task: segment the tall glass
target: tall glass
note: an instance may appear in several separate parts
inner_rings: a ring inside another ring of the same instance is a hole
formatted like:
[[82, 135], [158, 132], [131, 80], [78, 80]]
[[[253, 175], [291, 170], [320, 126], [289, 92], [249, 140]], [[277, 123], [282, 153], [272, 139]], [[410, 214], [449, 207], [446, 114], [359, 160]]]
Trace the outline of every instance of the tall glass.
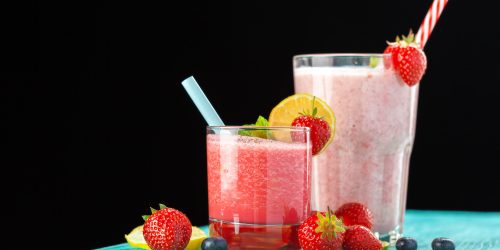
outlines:
[[324, 210], [328, 205], [334, 209], [347, 202], [359, 202], [365, 204], [374, 214], [374, 230], [384, 236], [401, 234], [405, 210], [409, 164], [415, 132], [418, 92], [418, 85], [410, 87], [401, 80], [392, 66], [391, 56], [387, 54], [311, 54], [294, 56], [294, 81], [296, 93], [310, 93], [323, 99], [330, 105], [336, 116], [336, 133], [333, 142], [325, 152], [313, 158], [313, 210]]
[[309, 128], [289, 127], [263, 127], [213, 126], [207, 128], [207, 158], [209, 213], [209, 230], [211, 236], [222, 236], [227, 240], [229, 248], [238, 249], [275, 249], [284, 247], [288, 249], [298, 249], [297, 228], [307, 217], [310, 213], [310, 187], [312, 150], [309, 137]]

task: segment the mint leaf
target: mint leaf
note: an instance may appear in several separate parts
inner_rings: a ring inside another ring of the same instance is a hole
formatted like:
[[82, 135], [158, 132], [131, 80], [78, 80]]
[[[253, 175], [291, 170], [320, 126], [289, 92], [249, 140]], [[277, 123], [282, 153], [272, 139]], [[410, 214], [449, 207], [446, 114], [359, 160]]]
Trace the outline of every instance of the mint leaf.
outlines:
[[370, 68], [374, 68], [377, 67], [377, 66], [379, 62], [379, 58], [372, 56], [371, 58], [370, 56], [369, 66]]
[[267, 126], [265, 127], [269, 126], [269, 123], [267, 119], [262, 116], [259, 116], [255, 124], [255, 126]]
[[[251, 129], [240, 129], [238, 132], [239, 135], [250, 136], [254, 137], [258, 137], [266, 139], [268, 138], [266, 131]], [[268, 121], [265, 117], [261, 116], [259, 116], [255, 124], [246, 124], [242, 126], [256, 126], [265, 127], [269, 126], [269, 122]]]
[[[251, 136], [251, 130], [241, 129], [238, 132], [239, 135], [247, 136]], [[245, 124], [242, 126], [254, 126], [254, 124]]]

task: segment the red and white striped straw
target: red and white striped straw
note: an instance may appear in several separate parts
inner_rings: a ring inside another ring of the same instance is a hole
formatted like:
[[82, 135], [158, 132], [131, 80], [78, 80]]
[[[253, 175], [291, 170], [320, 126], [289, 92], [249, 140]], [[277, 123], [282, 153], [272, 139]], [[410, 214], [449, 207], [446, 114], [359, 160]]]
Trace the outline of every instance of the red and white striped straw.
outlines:
[[421, 48], [425, 48], [424, 47], [430, 36], [444, 8], [448, 1], [449, 0], [434, 0], [421, 25], [416, 35], [416, 42], [419, 43]]

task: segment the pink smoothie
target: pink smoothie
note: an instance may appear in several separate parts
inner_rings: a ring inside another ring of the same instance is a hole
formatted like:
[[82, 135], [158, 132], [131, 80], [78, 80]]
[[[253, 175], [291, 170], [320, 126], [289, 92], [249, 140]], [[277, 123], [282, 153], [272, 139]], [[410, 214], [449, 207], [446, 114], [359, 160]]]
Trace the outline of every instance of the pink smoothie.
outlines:
[[313, 197], [313, 209], [323, 210], [328, 206], [335, 208], [347, 202], [360, 202], [368, 206], [375, 216], [374, 230], [384, 235], [392, 230], [401, 231], [406, 199], [408, 168], [415, 130], [418, 88], [405, 85], [396, 75], [393, 69], [386, 69], [383, 64], [375, 68], [364, 66], [334, 67], [312, 67], [294, 68], [295, 93], [310, 93], [326, 101], [332, 108], [336, 116], [336, 134], [333, 142], [325, 152], [313, 158], [313, 184]]
[[306, 218], [310, 211], [310, 170], [311, 152], [306, 143], [288, 143], [254, 137], [234, 135], [222, 135], [208, 134], [207, 139], [207, 149], [209, 216], [211, 220], [215, 220], [234, 223], [242, 223], [266, 225], [288, 225], [299, 224]]

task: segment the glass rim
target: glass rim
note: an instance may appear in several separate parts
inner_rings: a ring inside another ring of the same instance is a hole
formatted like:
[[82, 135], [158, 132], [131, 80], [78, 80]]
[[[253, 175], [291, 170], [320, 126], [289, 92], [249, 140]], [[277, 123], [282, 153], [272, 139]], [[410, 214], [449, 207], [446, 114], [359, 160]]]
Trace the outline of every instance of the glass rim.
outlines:
[[237, 130], [241, 129], [250, 130], [283, 130], [296, 131], [300, 132], [301, 131], [306, 132], [310, 132], [310, 128], [308, 127], [285, 126], [246, 126], [228, 125], [225, 125], [221, 126], [208, 126], [205, 128], [212, 130]]
[[365, 58], [374, 57], [381, 58], [391, 56], [391, 54], [387, 53], [336, 53], [311, 53], [309, 54], [302, 54], [294, 55], [293, 58], [295, 60], [301, 58], [322, 57], [332, 58], [337, 57], [356, 57]]

